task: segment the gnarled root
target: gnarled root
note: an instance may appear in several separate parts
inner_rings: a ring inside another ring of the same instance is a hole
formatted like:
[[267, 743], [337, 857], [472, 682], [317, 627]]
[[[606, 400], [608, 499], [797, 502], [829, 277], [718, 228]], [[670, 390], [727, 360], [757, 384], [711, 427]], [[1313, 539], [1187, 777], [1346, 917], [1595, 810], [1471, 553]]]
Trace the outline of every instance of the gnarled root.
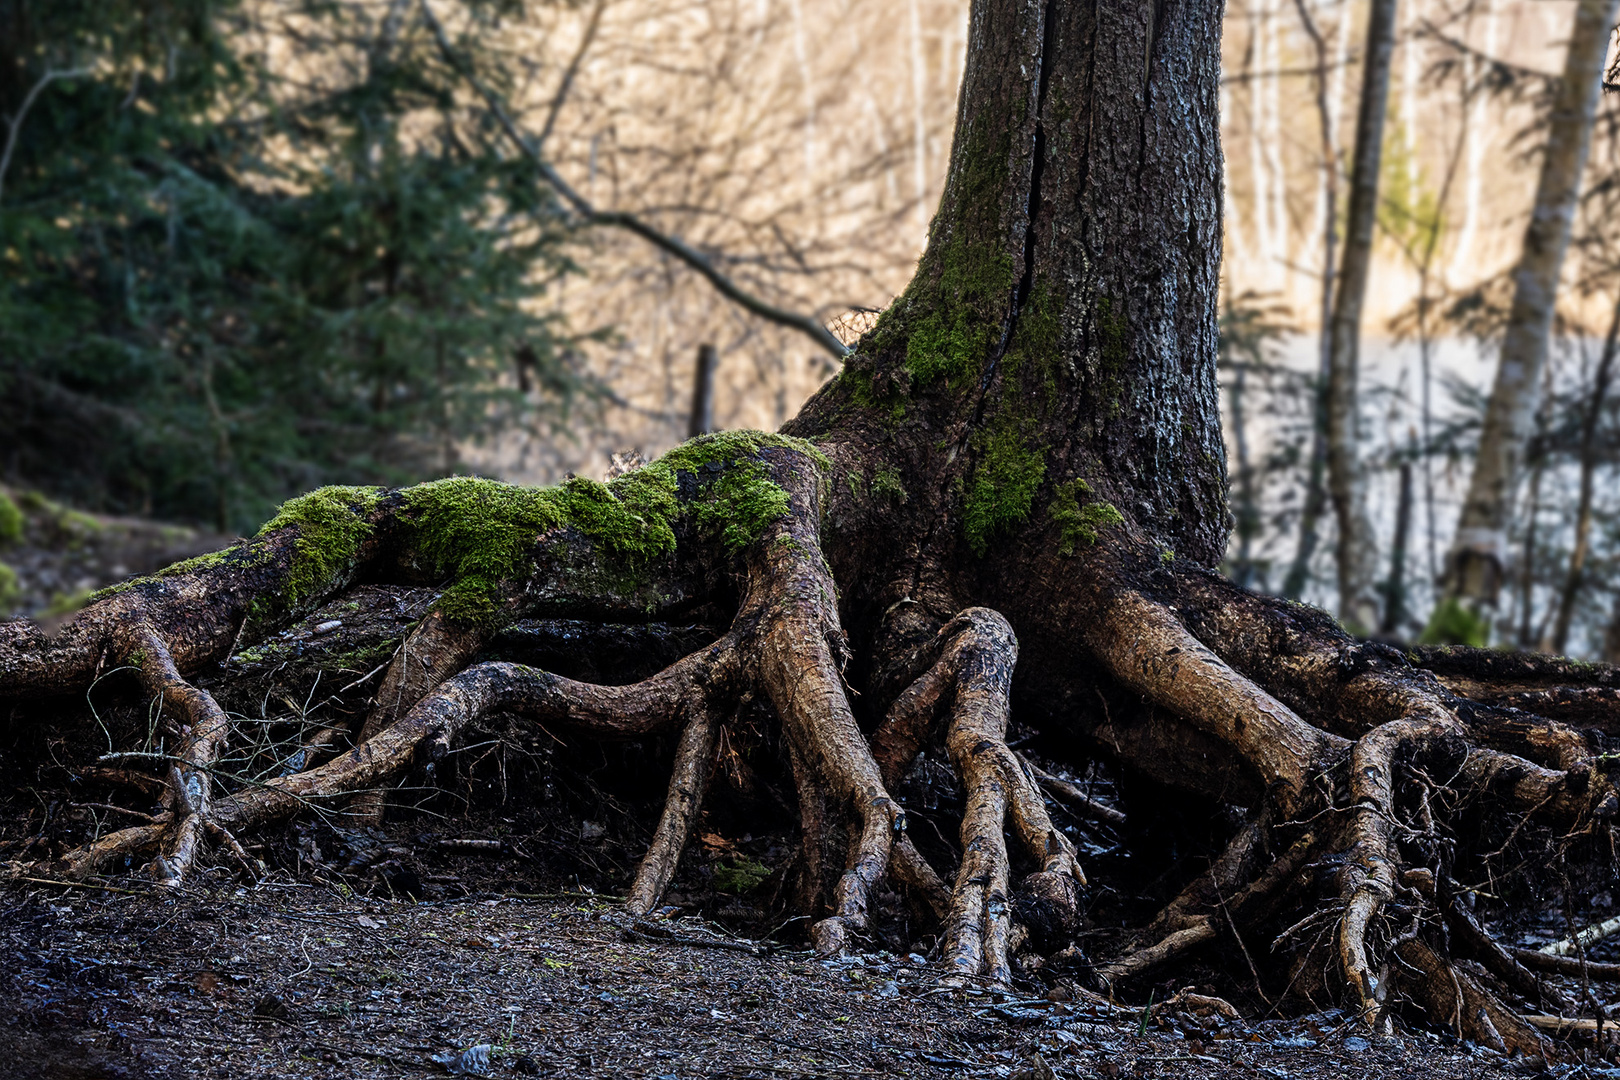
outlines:
[[1405, 970], [1401, 982], [1422, 1005], [1431, 1018], [1454, 1029], [1459, 1037], [1475, 1040], [1500, 1052], [1543, 1057], [1551, 1056], [1551, 1048], [1539, 1033], [1482, 986], [1471, 973], [1444, 959], [1424, 940], [1412, 938], [1401, 942], [1394, 948], [1394, 955]]
[[245, 853], [214, 818], [212, 770], [231, 730], [230, 720], [210, 694], [182, 678], [165, 641], [151, 625], [143, 621], [117, 636], [124, 660], [134, 667], [143, 690], [152, 700], [160, 729], [178, 742], [174, 752], [137, 755], [146, 760], [167, 765], [161, 790], [164, 809], [158, 823], [124, 829], [100, 837], [63, 857], [61, 871], [72, 879], [80, 879], [111, 863], [157, 846], [158, 850], [149, 866], [156, 883], [170, 887], [181, 884], [209, 838], [220, 838], [245, 860]]
[[963, 855], [944, 918], [946, 963], [952, 979], [959, 983], [980, 979], [1004, 986], [1011, 978], [1007, 949], [1013, 914], [1005, 831], [1009, 824], [1025, 850], [1042, 868], [1020, 884], [1019, 905], [1026, 922], [1037, 922], [1045, 933], [1061, 938], [1076, 929], [1084, 877], [1071, 842], [1052, 824], [1036, 782], [1006, 743], [1011, 677], [1017, 658], [1017, 640], [1005, 618], [989, 608], [969, 608], [941, 627], [933, 644], [935, 662], [900, 695], [873, 736], [874, 753], [885, 766], [885, 778], [894, 784], [943, 717], [947, 751], [967, 794], [961, 832]]
[[[1547, 1044], [1509, 1006], [1455, 960], [1426, 928], [1444, 922], [1451, 930], [1450, 946], [1474, 957], [1533, 1007], [1571, 1007], [1489, 936], [1432, 868], [1451, 865], [1443, 806], [1464, 806], [1484, 796], [1514, 812], [1584, 829], [1611, 819], [1618, 803], [1610, 782], [1594, 770], [1587, 737], [1566, 724], [1458, 700], [1429, 673], [1411, 669], [1402, 653], [1352, 642], [1332, 627], [1287, 613], [1273, 621], [1257, 617], [1276, 602], [1241, 594], [1230, 604], [1200, 606], [1200, 630], [1218, 637], [1250, 671], [1241, 674], [1184, 628], [1177, 613], [1138, 594], [1123, 591], [1110, 599], [1089, 640], [1119, 680], [1237, 754], [1264, 787], [1264, 812], [1236, 836], [1220, 861], [1191, 883], [1148, 929], [1148, 943], [1097, 970], [1103, 983], [1115, 986], [1220, 938], [1228, 924], [1239, 945], [1280, 915], [1288, 922], [1272, 949], [1300, 953], [1294, 970], [1336, 968], [1338, 990], [1365, 1025], [1379, 1027], [1401, 994], [1462, 1034], [1500, 1048], [1540, 1054]], [[1280, 838], [1289, 847], [1263, 870], [1255, 853]], [[1327, 883], [1312, 867], [1335, 866], [1329, 897], [1313, 895], [1312, 883]], [[1259, 687], [1257, 675], [1287, 691], [1288, 705]], [[1295, 638], [1283, 649], [1275, 639], [1290, 622]], [[1273, 635], [1263, 651], [1253, 648], [1261, 632]], [[1331, 952], [1317, 951], [1331, 933]], [[1335, 990], [1332, 975], [1319, 989]]]
[[663, 810], [651, 844], [639, 867], [625, 905], [633, 914], [645, 915], [656, 907], [673, 877], [700, 808], [713, 770], [721, 725], [717, 714], [704, 704], [694, 703], [693, 714], [688, 720], [678, 746]]

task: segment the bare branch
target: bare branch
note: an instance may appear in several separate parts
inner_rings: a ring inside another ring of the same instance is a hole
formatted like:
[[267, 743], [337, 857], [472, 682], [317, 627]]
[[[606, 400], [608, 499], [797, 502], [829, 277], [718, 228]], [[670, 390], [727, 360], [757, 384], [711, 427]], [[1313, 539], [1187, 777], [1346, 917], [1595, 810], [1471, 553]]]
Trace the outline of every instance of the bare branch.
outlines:
[[717, 268], [712, 260], [677, 237], [666, 234], [629, 212], [599, 210], [566, 182], [516, 124], [497, 95], [485, 85], [455, 51], [444, 28], [426, 0], [419, 5], [443, 55], [481, 97], [510, 140], [532, 162], [552, 189], [588, 224], [614, 226], [636, 234], [698, 272], [723, 296], [756, 316], [802, 332], [835, 357], [842, 360], [851, 351], [821, 323], [808, 316], [772, 305], [745, 291]]
[[14, 152], [17, 138], [25, 118], [39, 96], [48, 85], [56, 80], [77, 77], [88, 73], [88, 69], [76, 68], [62, 70], [50, 69], [30, 88], [16, 114], [9, 117], [0, 117], [6, 122], [8, 129], [3, 151], [0, 151], [0, 200], [3, 200], [4, 183]]
[[586, 55], [595, 38], [607, 0], [597, 0], [583, 33], [579, 44], [566, 69], [549, 105], [546, 120], [534, 142], [535, 154], [542, 153], [567, 98], [573, 82]]

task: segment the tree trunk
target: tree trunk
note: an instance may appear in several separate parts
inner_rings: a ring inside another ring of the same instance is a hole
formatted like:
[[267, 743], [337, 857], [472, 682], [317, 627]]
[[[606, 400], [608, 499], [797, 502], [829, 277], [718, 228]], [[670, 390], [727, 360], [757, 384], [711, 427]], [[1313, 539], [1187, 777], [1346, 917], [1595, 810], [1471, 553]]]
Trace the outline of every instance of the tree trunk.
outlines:
[[1620, 2], [1613, 0], [1580, 0], [1577, 6], [1564, 68], [1550, 118], [1536, 195], [1521, 257], [1514, 273], [1514, 295], [1480, 439], [1480, 447], [1448, 559], [1444, 587], [1447, 600], [1475, 610], [1494, 609], [1505, 573], [1508, 529], [1513, 495], [1537, 406], [1541, 374], [1547, 355], [1560, 275], [1588, 151], [1607, 46]]
[[[587, 742], [667, 733], [675, 749], [664, 812], [628, 892], [635, 913], [659, 903], [698, 819], [722, 736], [765, 715], [781, 732], [780, 772], [797, 788], [801, 835], [796, 896], [820, 953], [851, 951], [878, 924], [877, 889], [890, 881], [936, 918], [947, 982], [1007, 985], [1080, 928], [1085, 877], [1075, 846], [1051, 819], [1040, 785], [1074, 798], [1007, 743], [1013, 717], [1056, 757], [1100, 754], [1154, 794], [1141, 805], [1186, 798], [1186, 820], [1215, 822], [1212, 846], [1166, 872], [1180, 891], [1152, 921], [1130, 930], [1091, 975], [1111, 992], [1145, 994], [1144, 976], [1198, 951], [1241, 949], [1243, 939], [1277, 941], [1260, 977], [1303, 1000], [1338, 999], [1374, 1028], [1402, 1001], [1453, 1002], [1454, 860], [1473, 856], [1453, 818], [1487, 798], [1516, 822], [1533, 814], [1563, 833], [1606, 827], [1617, 800], [1584, 732], [1531, 716], [1546, 689], [1610, 676], [1461, 650], [1411, 654], [1350, 638], [1324, 613], [1241, 590], [1214, 573], [1230, 529], [1215, 372], [1222, 163], [1217, 126], [1221, 4], [977, 0], [946, 190], [915, 280], [782, 434], [735, 432], [699, 437], [604, 485], [577, 476], [556, 489], [524, 489], [461, 476], [398, 491], [331, 487], [293, 501], [251, 541], [103, 594], [52, 639], [27, 622], [0, 623], [0, 695], [23, 702], [83, 692], [106, 667], [134, 668], [168, 751], [111, 755], [126, 777], [158, 759], [164, 807], [149, 823], [52, 854], [51, 873], [83, 876], [154, 850], [152, 873], [172, 885], [215, 845], [248, 860], [235, 835], [350, 799], [440, 760], [479, 717], [498, 714]], [[374, 582], [427, 588], [438, 598], [394, 649], [358, 737], [300, 749], [297, 766], [251, 782], [232, 773], [240, 733], [212, 695], [190, 680]], [[928, 757], [961, 781], [960, 853], [941, 869], [910, 840], [900, 784]], [[1466, 1036], [1537, 1054], [1546, 1045], [1470, 977]], [[513, 640], [544, 629], [611, 668], [593, 683], [541, 669]], [[675, 641], [673, 622], [724, 629], [650, 676], [638, 640]], [[43, 724], [48, 703], [0, 712], [19, 733]], [[1166, 851], [1149, 812], [1133, 847]]]
[[1561, 653], [1565, 650], [1590, 545], [1595, 477], [1598, 461], [1597, 438], [1617, 356], [1620, 352], [1620, 302], [1616, 303], [1593, 380], [1587, 413], [1582, 420], [1579, 493], [1575, 522], [1574, 546], [1558, 602], [1557, 613], [1550, 641], [1546, 643], [1546, 651]]
[[711, 344], [701, 344], [696, 355], [692, 398], [687, 437], [693, 438], [714, 431], [714, 383], [718, 360], [717, 349]]
[[1415, 455], [1410, 453], [1399, 464], [1399, 482], [1395, 524], [1392, 539], [1389, 576], [1385, 590], [1385, 606], [1378, 632], [1385, 637], [1399, 637], [1406, 614], [1405, 591], [1405, 576], [1413, 503], [1413, 476], [1412, 459]]
[[1342, 264], [1338, 275], [1330, 327], [1326, 417], [1327, 485], [1337, 519], [1337, 570], [1340, 618], [1347, 626], [1367, 634], [1380, 624], [1375, 592], [1376, 544], [1366, 505], [1366, 478], [1358, 456], [1360, 428], [1357, 410], [1360, 323], [1370, 268], [1376, 222], [1384, 127], [1395, 34], [1396, 0], [1373, 0], [1370, 8]]
[[1321, 209], [1323, 248], [1320, 307], [1320, 346], [1310, 456], [1300, 522], [1300, 535], [1294, 558], [1284, 579], [1282, 594], [1291, 600], [1301, 597], [1311, 578], [1311, 561], [1317, 548], [1319, 522], [1328, 502], [1329, 415], [1332, 368], [1331, 332], [1335, 290], [1339, 167], [1334, 104], [1330, 96], [1330, 61], [1328, 44], [1304, 0], [1295, 0], [1295, 7], [1314, 49], [1313, 87], [1321, 147]]

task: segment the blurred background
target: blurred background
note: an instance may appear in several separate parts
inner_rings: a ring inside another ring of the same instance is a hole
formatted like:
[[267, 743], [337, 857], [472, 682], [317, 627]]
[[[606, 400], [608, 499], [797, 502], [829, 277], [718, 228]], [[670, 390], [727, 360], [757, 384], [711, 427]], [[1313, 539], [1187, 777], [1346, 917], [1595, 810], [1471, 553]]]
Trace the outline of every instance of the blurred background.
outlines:
[[[838, 368], [833, 353], [797, 329], [749, 314], [670, 250], [598, 216], [619, 211], [695, 251], [740, 290], [854, 341], [909, 279], [942, 187], [966, 42], [965, 0], [262, 0], [0, 0], [0, 485], [0, 612], [60, 616], [101, 583], [252, 531], [286, 497], [324, 483], [403, 483], [463, 471], [539, 485], [659, 453], [701, 428], [775, 428]], [[1615, 4], [1600, 0], [1229, 0], [1221, 98], [1227, 174], [1221, 373], [1235, 529], [1225, 571], [1242, 583], [1339, 610], [1338, 544], [1324, 474], [1326, 344], [1357, 185], [1375, 190], [1352, 419], [1377, 626], [1389, 639], [1467, 640], [1620, 659], [1620, 410], [1609, 387], [1620, 311], [1620, 104], [1612, 45], [1581, 90], [1596, 105], [1570, 121], [1586, 141], [1529, 428], [1509, 502], [1496, 603], [1465, 619], [1446, 606], [1444, 580], [1538, 200], [1547, 212], [1546, 149], [1578, 41], [1609, 34]], [[1356, 169], [1357, 115], [1382, 79], [1376, 172]], [[1382, 12], [1393, 48], [1369, 53], [1368, 23]]]

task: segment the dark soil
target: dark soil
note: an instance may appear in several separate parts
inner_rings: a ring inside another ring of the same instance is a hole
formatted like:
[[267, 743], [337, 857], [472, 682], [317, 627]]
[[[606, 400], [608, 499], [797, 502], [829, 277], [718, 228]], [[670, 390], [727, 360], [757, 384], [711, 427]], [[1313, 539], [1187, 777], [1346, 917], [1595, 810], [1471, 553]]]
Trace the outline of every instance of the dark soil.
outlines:
[[[329, 888], [282, 880], [251, 887], [203, 883], [178, 893], [108, 891], [15, 881], [0, 896], [0, 1074], [16, 1078], [421, 1076], [481, 1067], [474, 1047], [488, 1046], [488, 1074], [657, 1078], [887, 1076], [930, 1078], [1057, 1077], [1464, 1078], [1540, 1075], [1543, 1069], [1421, 1032], [1367, 1040], [1335, 1013], [1241, 1024], [1178, 1011], [940, 992], [923, 958], [877, 954], [822, 963], [799, 951], [757, 956], [716, 946], [737, 941], [693, 918], [633, 924], [613, 902], [583, 894], [542, 898], [488, 895], [432, 904], [360, 898]], [[1562, 1066], [1550, 1075], [1577, 1076], [1577, 1066]]]

